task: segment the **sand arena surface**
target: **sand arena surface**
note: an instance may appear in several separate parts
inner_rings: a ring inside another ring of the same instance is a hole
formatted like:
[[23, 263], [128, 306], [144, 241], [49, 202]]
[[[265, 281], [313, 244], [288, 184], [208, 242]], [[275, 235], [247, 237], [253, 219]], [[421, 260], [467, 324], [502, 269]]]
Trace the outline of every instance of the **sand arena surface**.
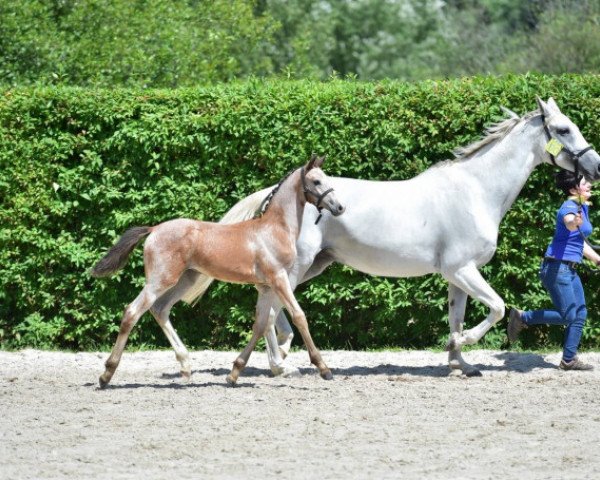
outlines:
[[475, 379], [447, 374], [446, 353], [325, 351], [324, 358], [333, 371], [334, 381], [321, 380], [304, 351], [291, 353], [290, 362], [301, 369], [301, 378], [272, 378], [265, 353], [254, 353], [236, 388], [228, 387], [224, 381], [237, 352], [192, 351], [192, 382], [183, 384], [172, 351], [126, 353], [108, 389], [99, 391], [96, 382], [108, 353], [65, 353], [28, 350], [20, 352], [0, 352], [0, 479], [144, 479], [163, 478], [226, 479], [230, 478], [325, 479], [401, 478], [405, 479], [600, 478], [600, 353], [582, 354], [583, 359], [596, 365], [594, 372], [562, 372], [556, 368], [560, 354], [542, 355], [479, 350], [465, 353], [465, 359], [481, 367], [483, 376]]

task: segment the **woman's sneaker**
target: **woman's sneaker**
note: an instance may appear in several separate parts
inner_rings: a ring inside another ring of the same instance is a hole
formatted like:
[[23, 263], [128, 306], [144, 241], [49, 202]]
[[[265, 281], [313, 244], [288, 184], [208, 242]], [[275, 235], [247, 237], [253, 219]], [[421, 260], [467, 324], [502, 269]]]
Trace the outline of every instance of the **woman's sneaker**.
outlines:
[[511, 309], [509, 313], [509, 321], [507, 331], [508, 338], [511, 344], [518, 340], [519, 333], [524, 329], [527, 329], [527, 325], [522, 321], [521, 317], [523, 312], [517, 309]]
[[567, 362], [562, 359], [558, 367], [563, 370], [578, 370], [582, 371], [587, 370], [592, 370], [595, 368], [591, 365], [583, 362], [576, 356], [571, 361]]

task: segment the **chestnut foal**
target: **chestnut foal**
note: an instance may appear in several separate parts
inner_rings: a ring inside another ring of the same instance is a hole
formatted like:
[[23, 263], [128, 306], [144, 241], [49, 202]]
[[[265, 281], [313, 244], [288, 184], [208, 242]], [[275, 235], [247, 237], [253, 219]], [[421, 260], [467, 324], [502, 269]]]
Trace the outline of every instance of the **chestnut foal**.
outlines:
[[268, 203], [262, 217], [228, 225], [185, 219], [176, 219], [150, 227], [134, 227], [128, 230], [91, 271], [93, 277], [102, 277], [110, 275], [124, 267], [130, 254], [140, 239], [148, 235], [144, 246], [145, 286], [135, 300], [126, 307], [115, 345], [105, 365], [106, 369], [99, 379], [100, 387], [104, 389], [110, 381], [119, 363], [130, 332], [142, 315], [149, 310], [164, 330], [182, 365], [181, 374], [189, 380], [191, 373], [187, 352], [169, 321], [169, 310], [185, 293], [201, 273], [227, 282], [255, 284], [264, 300], [257, 305], [252, 337], [249, 343], [235, 361], [227, 382], [233, 386], [260, 337], [265, 335], [274, 294], [289, 312], [307, 347], [310, 359], [325, 380], [332, 377], [331, 372], [323, 360], [311, 337], [305, 315], [294, 296], [288, 276], [296, 258], [296, 241], [299, 235], [305, 205], [307, 200], [319, 209], [325, 208], [336, 216], [341, 215], [345, 209], [336, 198], [327, 177], [320, 168], [325, 158], [313, 156], [309, 162], [282, 180], [268, 198]]

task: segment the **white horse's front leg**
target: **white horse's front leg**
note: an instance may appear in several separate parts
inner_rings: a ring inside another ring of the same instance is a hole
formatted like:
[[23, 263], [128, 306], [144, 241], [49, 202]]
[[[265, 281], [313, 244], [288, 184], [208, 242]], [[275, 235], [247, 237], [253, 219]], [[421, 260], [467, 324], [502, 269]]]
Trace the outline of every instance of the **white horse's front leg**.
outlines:
[[266, 347], [269, 363], [272, 373], [276, 376], [291, 377], [300, 376], [300, 372], [296, 367], [290, 366], [284, 361], [286, 355], [289, 350], [293, 336], [291, 329], [288, 324], [290, 332], [287, 349], [283, 355], [282, 350], [274, 327], [276, 312], [283, 317], [287, 324], [287, 320], [284, 315], [278, 300], [271, 308], [269, 316], [269, 324], [265, 333]]
[[[448, 298], [449, 312], [450, 338], [454, 338], [455, 334], [458, 338], [462, 335], [467, 298], [467, 294], [455, 285], [449, 282]], [[448, 357], [448, 363], [451, 370], [461, 372], [467, 376], [480, 376], [481, 372], [476, 368], [464, 361], [462, 357], [460, 345], [455, 348], [449, 350]]]
[[473, 298], [480, 301], [490, 309], [490, 312], [484, 321], [475, 327], [461, 333], [457, 332], [453, 332], [450, 337], [447, 347], [448, 350], [460, 350], [461, 346], [474, 344], [481, 339], [490, 328], [504, 316], [505, 310], [505, 306], [504, 302], [482, 277], [480, 273], [474, 265], [470, 264], [450, 274], [444, 274], [448, 281], [454, 284]]
[[270, 366], [272, 373], [276, 376], [281, 376], [285, 378], [301, 376], [298, 368], [288, 365], [281, 354], [280, 348], [278, 344], [274, 326], [272, 324], [268, 329], [265, 336], [267, 347], [267, 352]]
[[277, 315], [275, 320], [275, 324], [277, 335], [277, 341], [282, 357], [284, 358], [288, 355], [294, 336], [294, 334], [290, 324], [283, 310], [281, 308]]

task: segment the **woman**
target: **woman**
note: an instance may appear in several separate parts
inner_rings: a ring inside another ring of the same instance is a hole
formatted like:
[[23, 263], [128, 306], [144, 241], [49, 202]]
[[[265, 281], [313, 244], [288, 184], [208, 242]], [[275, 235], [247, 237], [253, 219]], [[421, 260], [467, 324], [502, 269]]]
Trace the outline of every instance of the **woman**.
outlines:
[[558, 368], [565, 370], [592, 370], [593, 366], [583, 362], [576, 356], [587, 314], [583, 288], [576, 270], [584, 256], [596, 264], [600, 266], [600, 257], [584, 240], [583, 236], [590, 236], [592, 229], [588, 212], [588, 200], [591, 196], [591, 185], [585, 178], [576, 176], [573, 172], [562, 170], [556, 176], [556, 184], [568, 198], [561, 206], [557, 213], [557, 221], [554, 236], [546, 251], [540, 270], [540, 279], [550, 295], [556, 310], [545, 310], [523, 311], [512, 309], [509, 314], [508, 337], [510, 342], [515, 342], [521, 330], [531, 325], [546, 324], [566, 326], [562, 359]]

